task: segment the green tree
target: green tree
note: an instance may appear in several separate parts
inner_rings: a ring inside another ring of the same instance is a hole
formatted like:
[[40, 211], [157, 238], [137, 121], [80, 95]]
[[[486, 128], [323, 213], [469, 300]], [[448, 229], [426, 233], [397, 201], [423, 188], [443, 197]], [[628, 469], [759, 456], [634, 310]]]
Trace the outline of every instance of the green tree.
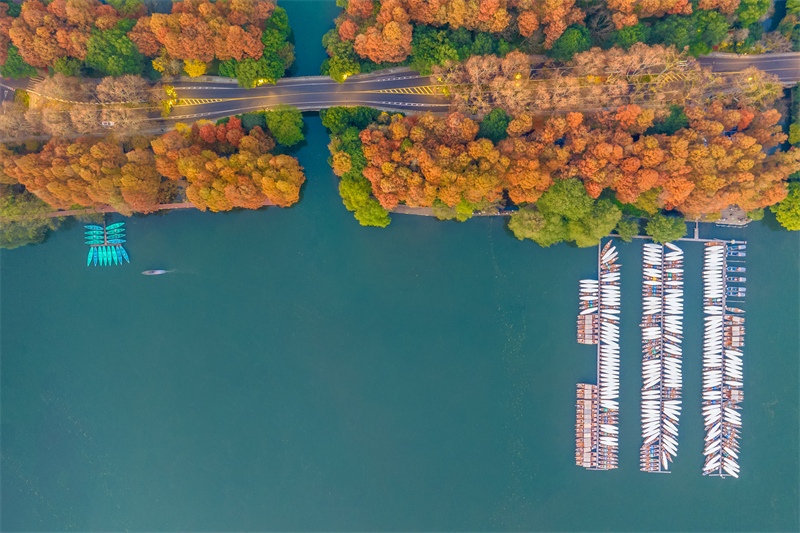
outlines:
[[762, 208], [757, 208], [757, 209], [747, 212], [747, 217], [753, 221], [759, 221], [763, 219], [764, 215], [764, 209]]
[[137, 22], [131, 19], [121, 19], [114, 28], [105, 31], [93, 30], [92, 35], [89, 39], [87, 56], [85, 62], [89, 66], [105, 75], [118, 76], [125, 74], [141, 74], [144, 67], [144, 58], [135, 45], [126, 35]]
[[506, 130], [512, 119], [508, 115], [503, 109], [495, 108], [489, 114], [484, 117], [479, 126], [479, 130], [477, 136], [479, 138], [485, 138], [490, 140], [495, 144], [508, 137]]
[[359, 63], [344, 57], [334, 56], [326, 60], [328, 65], [324, 65], [323, 68], [327, 67], [327, 73], [331, 78], [339, 83], [343, 83], [348, 77], [361, 72], [361, 68]]
[[548, 247], [553, 244], [564, 241], [568, 238], [568, 232], [567, 225], [564, 219], [557, 215], [545, 215], [540, 212], [530, 210], [526, 208], [512, 214], [509, 223], [509, 228], [519, 240], [528, 239], [532, 240], [541, 246]]
[[362, 177], [361, 178], [343, 177], [339, 184], [339, 192], [345, 206], [350, 211], [356, 211], [366, 206], [370, 198], [371, 188], [369, 181]]
[[56, 60], [53, 66], [54, 71], [69, 77], [79, 77], [81, 73], [81, 68], [83, 67], [83, 63], [80, 59], [63, 57]]
[[736, 11], [739, 22], [742, 27], [746, 27], [758, 21], [763, 16], [766, 14], [770, 6], [770, 0], [741, 0], [740, 4]]
[[281, 7], [276, 7], [266, 23], [266, 29], [278, 31], [284, 41], [288, 39], [292, 32], [286, 10]]
[[297, 108], [282, 104], [274, 110], [265, 112], [266, 124], [276, 141], [281, 144], [288, 147], [292, 146], [304, 140], [304, 136], [302, 132], [303, 124], [302, 114]]
[[18, 48], [12, 45], [8, 45], [8, 57], [5, 64], [0, 67], [0, 72], [3, 77], [17, 79], [34, 76], [37, 74], [37, 70], [32, 66], [26, 63], [18, 53]]
[[791, 182], [788, 187], [789, 192], [786, 198], [778, 204], [769, 207], [776, 216], [777, 221], [786, 229], [794, 231], [800, 230], [800, 183], [796, 182]]
[[4, 3], [8, 5], [8, 9], [7, 10], [6, 15], [13, 18], [19, 17], [21, 10], [22, 5], [16, 3], [11, 0], [0, 0], [0, 2]]
[[610, 42], [627, 50], [634, 44], [638, 42], [646, 43], [649, 38], [649, 27], [640, 22], [633, 26], [626, 26], [619, 30], [613, 32], [610, 39]]
[[365, 205], [356, 210], [354, 216], [362, 226], [369, 226], [384, 227], [388, 226], [391, 221], [388, 213], [380, 204], [377, 200], [369, 199]]
[[800, 0], [787, 0], [785, 6], [786, 12], [789, 14], [800, 15]]
[[242, 128], [247, 132], [258, 126], [263, 130], [267, 132], [267, 124], [265, 115], [265, 111], [257, 111], [259, 112], [254, 112], [237, 115], [237, 118], [240, 118]]
[[0, 226], [0, 248], [11, 249], [30, 244], [37, 244], [43, 242], [47, 237], [50, 231], [58, 229], [63, 221], [63, 217], [54, 218], [37, 216], [42, 214], [52, 212], [53, 208], [26, 190], [20, 185], [13, 186], [0, 184], [0, 218], [2, 222]]
[[548, 56], [559, 61], [569, 61], [576, 54], [589, 50], [591, 46], [590, 32], [585, 26], [581, 25], [573, 24], [553, 43], [553, 47], [546, 52]]
[[356, 138], [358, 132], [366, 127], [377, 119], [381, 112], [373, 108], [362, 106], [348, 108], [339, 106], [320, 111], [320, 115], [323, 125], [330, 131], [332, 135], [341, 135], [347, 130], [352, 127], [356, 129]]
[[685, 115], [683, 107], [676, 105], [670, 105], [670, 115], [662, 122], [656, 122], [644, 133], [647, 135], [663, 134], [672, 135], [682, 128], [687, 128], [689, 124], [687, 116]]
[[647, 234], [652, 237], [654, 241], [661, 244], [679, 239], [686, 235], [687, 231], [684, 217], [678, 217], [666, 216], [656, 213], [647, 224], [645, 229]]
[[430, 75], [432, 64], [443, 64], [446, 60], [458, 61], [459, 57], [457, 50], [452, 46], [447, 38], [447, 31], [437, 31], [429, 26], [420, 25], [414, 28], [412, 43], [412, 51], [409, 66], [414, 70], [423, 75]]
[[632, 242], [634, 236], [638, 235], [639, 230], [639, 226], [638, 221], [634, 220], [620, 220], [617, 225], [616, 229], [617, 233], [624, 242]]
[[576, 179], [559, 180], [543, 194], [536, 204], [539, 211], [546, 215], [555, 215], [574, 220], [584, 219], [591, 215], [595, 203], [587, 193], [582, 183]]
[[620, 209], [609, 200], [603, 199], [595, 202], [593, 207], [589, 215], [582, 218], [569, 220], [567, 224], [569, 240], [575, 241], [576, 245], [580, 247], [587, 247], [596, 245], [616, 227], [622, 216]]

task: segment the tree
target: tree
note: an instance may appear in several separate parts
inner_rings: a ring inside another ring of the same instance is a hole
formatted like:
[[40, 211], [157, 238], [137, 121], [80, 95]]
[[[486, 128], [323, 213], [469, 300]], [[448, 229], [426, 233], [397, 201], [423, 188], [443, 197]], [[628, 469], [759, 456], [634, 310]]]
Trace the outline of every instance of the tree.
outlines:
[[54, 71], [68, 77], [79, 77], [84, 63], [78, 59], [64, 57], [56, 60], [53, 66]]
[[512, 118], [502, 109], [497, 108], [492, 110], [489, 114], [484, 117], [480, 124], [477, 136], [480, 138], [485, 138], [490, 140], [496, 144], [508, 137], [506, 130]]
[[85, 61], [87, 65], [97, 70], [105, 75], [118, 76], [125, 74], [138, 74], [142, 72], [144, 61], [143, 57], [135, 45], [127, 35], [135, 23], [135, 21], [124, 19], [117, 23], [115, 28], [104, 31], [94, 30], [88, 41], [88, 49]]
[[796, 182], [791, 182], [788, 187], [788, 194], [784, 200], [778, 204], [770, 207], [770, 209], [775, 215], [777, 220], [782, 226], [788, 230], [795, 231], [800, 230], [800, 183]]
[[292, 146], [304, 140], [304, 136], [302, 132], [303, 124], [302, 114], [297, 108], [282, 104], [271, 111], [265, 112], [265, 119], [268, 128], [277, 142], [287, 147]]
[[616, 45], [621, 47], [627, 50], [634, 44], [638, 42], [644, 43], [648, 41], [649, 35], [649, 27], [642, 24], [642, 23], [638, 23], [633, 26], [627, 26], [613, 32], [611, 36], [611, 42]]
[[382, 207], [380, 203], [373, 199], [369, 199], [366, 204], [356, 210], [354, 216], [362, 226], [367, 226], [384, 227], [388, 226], [391, 220], [387, 211]]
[[659, 213], [652, 217], [645, 227], [646, 234], [651, 236], [655, 242], [662, 244], [676, 240], [685, 236], [687, 231], [684, 217], [665, 216]]
[[[770, 7], [770, 0], [741, 0], [738, 8], [736, 12], [739, 22], [742, 27], [746, 27], [758, 21], [766, 14]], [[791, 12], [787, 7], [787, 12]]]
[[205, 74], [207, 66], [205, 62], [194, 60], [184, 60], [184, 65], [183, 70], [191, 77], [198, 77]]
[[634, 236], [638, 235], [639, 230], [639, 226], [638, 221], [634, 220], [620, 220], [617, 225], [616, 230], [621, 239], [625, 242], [632, 242]]
[[331, 77], [333, 79], [339, 83], [343, 83], [348, 77], [361, 72], [360, 64], [344, 57], [335, 56], [327, 60], [327, 72]]
[[548, 56], [559, 61], [569, 61], [576, 54], [587, 51], [591, 48], [591, 40], [589, 32], [584, 25], [572, 25], [564, 31], [564, 32], [553, 44], [552, 48], [546, 52]]
[[161, 91], [159, 86], [154, 87], [142, 77], [133, 75], [124, 75], [117, 77], [106, 77], [95, 87], [95, 94], [98, 100], [103, 103], [136, 104], [147, 102], [157, 102], [161, 96]]
[[753, 221], [759, 221], [763, 219], [764, 215], [764, 210], [763, 208], [760, 208], [747, 212], [747, 218], [751, 219]]
[[11, 249], [30, 244], [37, 244], [44, 241], [51, 230], [58, 229], [65, 219], [61, 217], [42, 217], [38, 215], [54, 211], [52, 207], [42, 201], [19, 185], [15, 186], [0, 184], [0, 218], [2, 222], [0, 226], [0, 248]]
[[15, 46], [8, 46], [8, 55], [4, 64], [0, 67], [0, 71], [3, 77], [16, 79], [35, 76], [37, 73], [36, 69], [32, 66], [26, 63], [18, 53], [18, 48]]

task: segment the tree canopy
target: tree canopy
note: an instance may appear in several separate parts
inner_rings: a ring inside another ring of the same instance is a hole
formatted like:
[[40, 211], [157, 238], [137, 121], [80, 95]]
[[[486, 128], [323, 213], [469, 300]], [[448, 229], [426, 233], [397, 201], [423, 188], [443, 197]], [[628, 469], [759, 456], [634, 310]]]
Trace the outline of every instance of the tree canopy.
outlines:
[[684, 217], [666, 216], [659, 213], [654, 215], [647, 224], [645, 228], [647, 235], [651, 236], [655, 242], [662, 244], [676, 240], [685, 236], [687, 231]]

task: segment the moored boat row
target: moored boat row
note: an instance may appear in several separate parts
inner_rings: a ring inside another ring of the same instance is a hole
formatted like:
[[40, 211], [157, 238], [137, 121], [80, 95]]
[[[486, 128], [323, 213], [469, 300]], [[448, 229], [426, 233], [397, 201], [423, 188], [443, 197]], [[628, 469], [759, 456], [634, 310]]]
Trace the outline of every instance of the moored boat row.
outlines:
[[578, 398], [576, 418], [576, 464], [592, 469], [608, 469], [617, 468], [619, 387], [619, 361], [620, 267], [617, 263], [617, 252], [610, 240], [599, 252], [599, 280], [586, 279], [580, 281], [580, 313], [578, 317], [578, 342], [584, 344], [598, 344], [597, 359], [597, 385], [578, 384]]
[[666, 247], [653, 243], [646, 243], [643, 248], [643, 281], [642, 298], [643, 318], [641, 323], [643, 344], [641, 424], [643, 443], [640, 449], [640, 470], [647, 472], [669, 472], [669, 464], [677, 454], [678, 425], [681, 408], [682, 365], [683, 271], [683, 251], [671, 243], [666, 243]]
[[703, 272], [705, 323], [703, 351], [703, 394], [702, 411], [706, 433], [704, 449], [705, 462], [703, 469], [703, 475], [730, 476], [739, 477], [738, 454], [738, 436], [741, 425], [738, 405], [743, 399], [742, 352], [740, 348], [744, 346], [744, 317], [739, 315], [745, 311], [727, 305], [727, 297], [744, 297], [745, 289], [727, 287], [728, 282], [744, 283], [744, 278], [731, 278], [730, 272], [745, 272], [745, 267], [728, 267], [726, 257], [744, 257], [746, 244], [731, 246], [721, 242], [706, 243]]

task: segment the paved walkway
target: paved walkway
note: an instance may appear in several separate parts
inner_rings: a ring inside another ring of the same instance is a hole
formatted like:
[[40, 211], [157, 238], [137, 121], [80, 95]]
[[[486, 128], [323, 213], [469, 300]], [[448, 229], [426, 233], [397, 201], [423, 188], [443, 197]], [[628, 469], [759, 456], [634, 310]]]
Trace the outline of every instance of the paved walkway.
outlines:
[[[34, 218], [43, 218], [47, 217], [51, 218], [68, 216], [111, 213], [120, 212], [116, 209], [108, 205], [99, 207], [76, 210], [70, 210], [58, 211], [34, 215], [28, 215], [12, 217], [2, 217], [3, 220], [8, 221], [22, 220]], [[160, 204], [158, 210], [185, 209], [191, 209], [197, 207], [190, 202], [183, 202], [181, 203], [176, 203]], [[275, 205], [266, 199], [264, 206]]]

